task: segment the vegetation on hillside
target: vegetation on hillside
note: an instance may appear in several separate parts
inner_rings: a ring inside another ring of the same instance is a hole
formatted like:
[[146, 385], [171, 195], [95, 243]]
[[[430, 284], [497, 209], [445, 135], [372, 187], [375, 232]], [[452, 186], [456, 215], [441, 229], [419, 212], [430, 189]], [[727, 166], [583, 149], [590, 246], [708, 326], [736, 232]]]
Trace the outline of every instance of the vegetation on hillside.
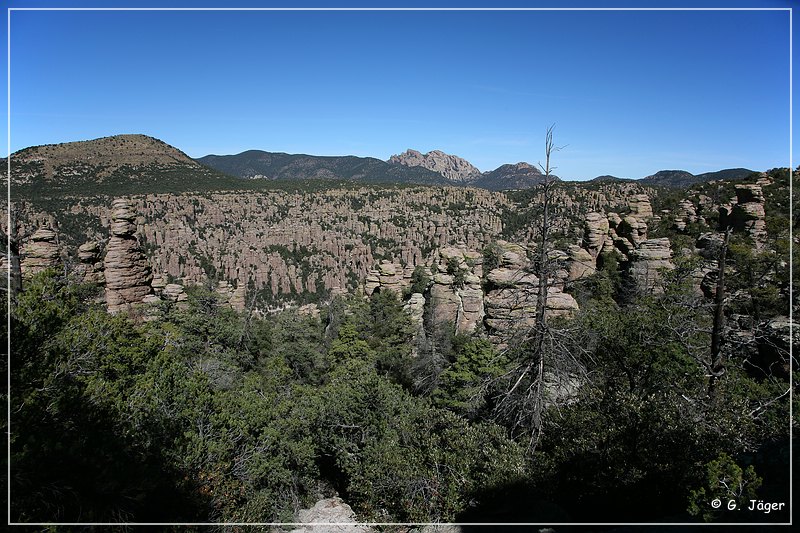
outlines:
[[[468, 337], [450, 338], [443, 353], [410, 355], [413, 331], [397, 297], [386, 291], [367, 299], [336, 299], [316, 318], [289, 311], [265, 318], [234, 313], [204, 288], [192, 289], [186, 309], [167, 302], [146, 312], [110, 316], [94, 301], [96, 290], [49, 270], [30, 281], [11, 310], [12, 360], [11, 488], [13, 521], [291, 521], [296, 510], [336, 491], [366, 520], [413, 522], [464, 520], [662, 521], [668, 518], [747, 521], [785, 521], [786, 512], [734, 514], [710, 508], [710, 495], [728, 496], [719, 490], [730, 472], [739, 475], [746, 490], [730, 497], [787, 500], [785, 475], [775, 468], [789, 451], [787, 377], [768, 372], [743, 358], [733, 358], [711, 397], [704, 363], [709, 349], [709, 311], [698, 305], [677, 276], [662, 295], [640, 296], [621, 304], [609, 266], [584, 282], [582, 312], [572, 323], [553, 326], [583, 355], [588, 372], [569, 401], [552, 400], [545, 411], [541, 445], [531, 453], [527, 437], [495, 418], [494, 411], [507, 369], [525, 355], [525, 346], [499, 354], [488, 342]], [[440, 356], [441, 369], [431, 387], [415, 386], [427, 359]], [[781, 306], [764, 311], [773, 316]]]

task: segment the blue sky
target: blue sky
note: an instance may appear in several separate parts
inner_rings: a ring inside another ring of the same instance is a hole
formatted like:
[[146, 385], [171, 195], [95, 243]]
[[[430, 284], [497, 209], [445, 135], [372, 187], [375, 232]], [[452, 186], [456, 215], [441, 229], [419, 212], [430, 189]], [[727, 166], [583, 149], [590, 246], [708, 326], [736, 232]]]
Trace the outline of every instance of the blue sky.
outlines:
[[[638, 178], [662, 169], [682, 169], [697, 173], [738, 166], [761, 170], [789, 164], [789, 17], [786, 11], [603, 11], [311, 12], [15, 11], [11, 12], [11, 152], [32, 145], [88, 139], [121, 133], [144, 133], [161, 139], [195, 157], [254, 149], [323, 155], [360, 155], [385, 159], [408, 148], [424, 151], [439, 149], [464, 157], [484, 171], [504, 163], [542, 160], [545, 129], [555, 122], [556, 144], [567, 146], [555, 157], [556, 173], [567, 179], [587, 179], [603, 174]], [[11, 7], [127, 5], [123, 2], [12, 2]], [[791, 1], [706, 3], [710, 6], [792, 7]], [[605, 6], [680, 6], [677, 2], [648, 3], [620, 2]], [[214, 2], [172, 2], [176, 5], [203, 6]], [[531, 2], [509, 3], [505, 6], [542, 5]], [[239, 2], [237, 6], [270, 4]]]

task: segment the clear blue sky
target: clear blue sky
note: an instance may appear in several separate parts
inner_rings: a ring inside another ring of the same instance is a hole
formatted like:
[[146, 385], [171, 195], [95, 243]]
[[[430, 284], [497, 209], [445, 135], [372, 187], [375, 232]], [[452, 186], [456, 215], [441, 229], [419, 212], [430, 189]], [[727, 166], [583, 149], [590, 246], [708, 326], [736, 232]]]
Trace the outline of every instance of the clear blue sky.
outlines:
[[[484, 171], [509, 162], [542, 160], [545, 129], [554, 122], [557, 145], [568, 145], [555, 157], [556, 173], [567, 179], [587, 179], [602, 174], [639, 178], [661, 169], [683, 169], [697, 173], [738, 166], [761, 170], [789, 164], [789, 14], [785, 11], [369, 12], [254, 12], [12, 11], [11, 16], [11, 152], [32, 145], [88, 139], [121, 133], [144, 133], [161, 139], [195, 157], [254, 149], [323, 155], [360, 155], [385, 159], [410, 147], [425, 152], [436, 148], [464, 157]], [[142, 2], [11, 2], [12, 7], [46, 6], [149, 5]], [[786, 1], [705, 3], [710, 6], [797, 7]], [[681, 3], [616, 2], [605, 6], [675, 6]], [[201, 6], [225, 3], [196, 1], [170, 4]], [[531, 2], [506, 2], [505, 6], [548, 5]], [[263, 2], [240, 2], [234, 5], [270, 5]], [[602, 5], [595, 2], [550, 5]]]

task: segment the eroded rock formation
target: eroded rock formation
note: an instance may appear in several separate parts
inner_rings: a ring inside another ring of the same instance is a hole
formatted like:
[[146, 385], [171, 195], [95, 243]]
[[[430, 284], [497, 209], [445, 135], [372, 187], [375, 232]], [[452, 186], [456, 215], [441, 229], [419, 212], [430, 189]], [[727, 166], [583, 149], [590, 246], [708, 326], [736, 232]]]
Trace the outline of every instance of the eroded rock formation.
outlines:
[[584, 231], [584, 247], [595, 260], [603, 250], [607, 240], [611, 243], [613, 242], [609, 237], [609, 221], [607, 217], [601, 213], [595, 212], [590, 212], [585, 216]]
[[634, 194], [628, 198], [628, 204], [630, 209], [631, 215], [643, 219], [645, 219], [653, 217], [653, 210], [649, 198], [647, 194]]
[[[497, 343], [503, 345], [511, 339], [528, 331], [535, 323], [538, 295], [539, 278], [531, 272], [531, 265], [527, 258], [527, 253], [522, 245], [498, 241], [498, 245], [502, 251], [500, 265], [486, 273], [487, 291], [485, 298], [485, 317], [484, 322], [491, 338]], [[546, 313], [548, 317], [571, 316], [578, 310], [578, 305], [572, 296], [563, 292], [556, 284], [548, 288]]]
[[240, 312], [245, 310], [246, 304], [246, 290], [244, 286], [235, 287], [231, 285], [226, 281], [219, 281], [216, 290], [217, 294], [221, 297], [222, 301], [233, 309]]
[[101, 285], [105, 284], [104, 267], [100, 246], [97, 242], [91, 241], [81, 245], [78, 249], [78, 257], [79, 263], [76, 269], [78, 275], [82, 277], [85, 282], [95, 283]]
[[675, 213], [674, 227], [679, 231], [684, 231], [689, 223], [693, 223], [698, 221], [697, 211], [693, 202], [688, 199], [682, 199], [679, 203]]
[[630, 264], [630, 272], [639, 288], [646, 291], [659, 290], [664, 271], [674, 269], [674, 265], [671, 260], [672, 254], [669, 238], [648, 239], [640, 243], [638, 247], [629, 254]]
[[22, 257], [20, 266], [23, 277], [29, 277], [46, 269], [56, 267], [60, 261], [60, 253], [57, 232], [48, 226], [44, 226], [35, 231], [21, 253]]
[[111, 237], [107, 245], [104, 261], [105, 293], [109, 312], [115, 313], [128, 308], [133, 304], [141, 303], [146, 296], [152, 293], [150, 283], [152, 279], [151, 269], [136, 237], [136, 216], [128, 201], [124, 199], [118, 199], [113, 202], [110, 218], [111, 222]]
[[[576, 246], [569, 247], [570, 260], [568, 264], [570, 269], [570, 281], [584, 276], [591, 275], [599, 265], [597, 261], [601, 254], [615, 254], [619, 261], [627, 265], [626, 270], [640, 290], [658, 290], [663, 271], [673, 269], [671, 244], [667, 238], [647, 239], [647, 225], [643, 219], [633, 215], [622, 217], [612, 211], [605, 216], [596, 212], [591, 212], [586, 215], [583, 240], [586, 250]], [[631, 203], [636, 209], [637, 213], [648, 212], [652, 213], [648, 201], [645, 208], [646, 195], [636, 195], [644, 198], [634, 198]]]
[[319, 500], [312, 508], [299, 510], [296, 520], [304, 526], [289, 530], [293, 533], [371, 533], [376, 531], [368, 526], [356, 525], [336, 525], [340, 524], [353, 524], [359, 522], [351, 507], [338, 497]]
[[590, 276], [596, 272], [596, 256], [593, 257], [590, 252], [576, 245], [570, 245], [567, 252], [568, 256], [567, 264], [568, 268], [568, 273], [567, 281], [575, 281]]
[[761, 247], [766, 236], [766, 229], [764, 205], [764, 198], [761, 187], [756, 184], [744, 184], [735, 186], [737, 203], [733, 206], [730, 220], [735, 231], [742, 231], [748, 233], [752, 238], [757, 247]]

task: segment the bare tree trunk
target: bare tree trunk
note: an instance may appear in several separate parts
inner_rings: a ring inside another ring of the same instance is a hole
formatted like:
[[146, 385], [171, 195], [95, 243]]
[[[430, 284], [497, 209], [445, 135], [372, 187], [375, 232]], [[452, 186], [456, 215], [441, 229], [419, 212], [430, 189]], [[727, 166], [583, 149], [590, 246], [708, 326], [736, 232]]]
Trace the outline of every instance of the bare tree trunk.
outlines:
[[530, 335], [524, 343], [527, 347], [523, 361], [505, 376], [514, 382], [503, 395], [497, 406], [499, 414], [509, 416], [512, 430], [519, 429], [529, 433], [529, 448], [534, 450], [541, 436], [545, 389], [544, 382], [546, 355], [546, 344], [549, 334], [547, 322], [547, 298], [550, 281], [550, 261], [548, 252], [551, 226], [550, 211], [554, 181], [550, 161], [552, 152], [559, 149], [553, 143], [553, 125], [547, 129], [545, 148], [545, 165], [539, 164], [544, 173], [542, 211], [542, 215], [540, 227], [538, 264], [536, 270], [538, 281], [537, 306], [534, 326]]
[[550, 222], [549, 221], [549, 208], [551, 192], [551, 180], [550, 157], [553, 149], [552, 130], [552, 126], [547, 130], [546, 143], [546, 162], [543, 168], [545, 172], [543, 187], [543, 210], [540, 231], [540, 236], [539, 241], [540, 251], [539, 264], [537, 270], [537, 274], [539, 279], [538, 284], [537, 312], [536, 321], [537, 337], [539, 332], [544, 330], [546, 326], [546, 309], [548, 282], [548, 242]]
[[711, 340], [711, 357], [710, 374], [708, 388], [709, 397], [713, 395], [715, 390], [716, 380], [724, 374], [725, 370], [725, 362], [721, 347], [722, 343], [722, 333], [724, 325], [725, 281], [725, 264], [728, 245], [731, 232], [731, 227], [725, 229], [725, 237], [718, 258], [718, 266], [715, 296], [714, 317]]
[[551, 176], [550, 158], [554, 149], [553, 134], [554, 126], [550, 126], [546, 132], [545, 155], [545, 164], [542, 168], [544, 172], [543, 193], [543, 206], [540, 230], [539, 245], [539, 261], [537, 271], [538, 281], [537, 312], [534, 331], [533, 354], [536, 359], [535, 391], [536, 397], [534, 415], [534, 433], [532, 437], [531, 447], [535, 448], [541, 434], [541, 419], [544, 401], [543, 395], [544, 391], [543, 383], [544, 377], [544, 346], [547, 333], [547, 316], [546, 312], [550, 270], [548, 252], [550, 223], [549, 214], [553, 182]]

